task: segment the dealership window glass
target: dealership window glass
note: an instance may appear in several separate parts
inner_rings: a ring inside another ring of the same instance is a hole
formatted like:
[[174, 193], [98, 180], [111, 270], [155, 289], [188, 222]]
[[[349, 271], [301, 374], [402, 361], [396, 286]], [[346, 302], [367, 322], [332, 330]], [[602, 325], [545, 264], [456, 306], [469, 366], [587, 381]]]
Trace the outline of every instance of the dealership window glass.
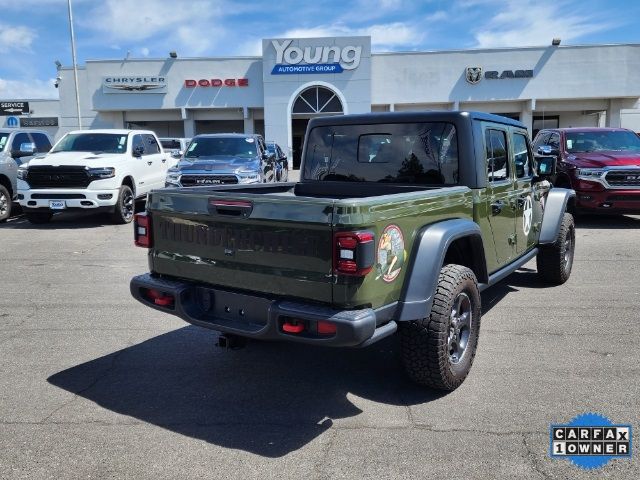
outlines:
[[533, 119], [532, 130], [532, 134], [534, 139], [540, 130], [551, 129], [555, 129], [559, 128], [559, 116], [546, 116], [535, 116]]
[[125, 153], [127, 146], [127, 135], [87, 132], [85, 133], [71, 133], [64, 136], [52, 149], [51, 153], [70, 151], [76, 151], [98, 153]]
[[376, 182], [429, 185], [454, 185], [458, 183], [458, 168], [457, 139], [455, 127], [447, 123], [424, 123], [328, 126], [314, 128], [309, 135], [303, 178], [306, 180]]
[[487, 164], [488, 178], [490, 182], [502, 181], [508, 179], [509, 175], [509, 171], [506, 136], [506, 132], [501, 130], [487, 129], [485, 133], [486, 154]]
[[513, 143], [514, 157], [516, 176], [520, 178], [528, 177], [532, 176], [532, 171], [531, 164], [532, 166], [531, 158], [527, 143], [527, 140], [525, 136], [521, 134], [513, 134]]
[[334, 92], [327, 88], [318, 86], [314, 86], [307, 89], [300, 93], [295, 101], [292, 109], [292, 113], [297, 114], [322, 113], [343, 113], [343, 108], [341, 102]]
[[627, 151], [640, 152], [640, 137], [631, 131], [618, 130], [605, 131], [571, 132], [566, 132], [566, 143], [567, 151], [571, 153], [580, 153], [598, 151]]
[[47, 152], [51, 150], [51, 146], [50, 142], [48, 138], [45, 134], [34, 132], [32, 132], [31, 135], [33, 139], [36, 146], [37, 151], [41, 153], [43, 152]]
[[20, 150], [20, 146], [24, 143], [33, 143], [27, 133], [19, 133], [15, 135], [15, 136], [12, 143], [12, 147], [11, 147], [13, 151], [18, 151]]
[[242, 159], [251, 159], [257, 156], [258, 152], [255, 139], [251, 137], [197, 137], [192, 140], [185, 155], [185, 159], [195, 159], [201, 157], [221, 156], [241, 158]]

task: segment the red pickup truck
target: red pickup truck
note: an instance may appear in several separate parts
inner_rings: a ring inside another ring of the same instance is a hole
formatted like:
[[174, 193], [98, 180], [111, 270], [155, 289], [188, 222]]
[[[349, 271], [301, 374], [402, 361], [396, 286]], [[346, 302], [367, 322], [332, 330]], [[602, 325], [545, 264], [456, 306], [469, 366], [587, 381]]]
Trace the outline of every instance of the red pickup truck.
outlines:
[[541, 130], [534, 139], [534, 152], [545, 155], [554, 155], [558, 157], [557, 174], [553, 182], [554, 186], [575, 189], [577, 210], [586, 213], [640, 214], [640, 137], [630, 130], [618, 128], [558, 128]]

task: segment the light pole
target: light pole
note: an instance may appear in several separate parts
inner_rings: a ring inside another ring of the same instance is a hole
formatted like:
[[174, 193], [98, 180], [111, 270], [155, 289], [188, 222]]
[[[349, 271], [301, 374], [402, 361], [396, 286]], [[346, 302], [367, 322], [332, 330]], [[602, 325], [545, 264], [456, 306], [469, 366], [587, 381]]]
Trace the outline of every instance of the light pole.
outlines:
[[74, 80], [76, 103], [78, 126], [79, 129], [82, 129], [82, 125], [80, 103], [79, 91], [78, 86], [78, 78], [77, 65], [75, 44], [75, 40], [73, 24], [73, 18], [72, 13], [71, 0], [68, 0], [68, 12], [70, 32], [72, 53], [72, 57], [74, 76]]

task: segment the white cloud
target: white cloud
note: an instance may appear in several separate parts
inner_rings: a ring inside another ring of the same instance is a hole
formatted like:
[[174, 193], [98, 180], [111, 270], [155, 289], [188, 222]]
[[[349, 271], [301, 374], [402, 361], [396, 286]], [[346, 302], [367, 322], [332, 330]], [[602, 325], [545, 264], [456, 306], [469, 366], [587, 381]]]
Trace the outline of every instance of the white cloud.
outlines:
[[372, 47], [377, 48], [391, 48], [413, 46], [420, 44], [424, 37], [424, 33], [413, 26], [400, 22], [374, 25], [368, 27], [360, 28], [355, 28], [349, 27], [341, 23], [337, 24], [321, 26], [307, 29], [295, 29], [287, 31], [283, 36], [297, 38], [348, 36], [371, 36], [372, 40]]
[[148, 57], [150, 53], [150, 52], [149, 48], [145, 47], [144, 47], [140, 49], [140, 51], [143, 57]]
[[58, 99], [58, 92], [54, 85], [55, 79], [41, 80], [34, 79], [24, 80], [11, 80], [0, 78], [0, 99]]
[[13, 26], [4, 24], [0, 24], [0, 52], [9, 52], [16, 51], [30, 52], [33, 41], [37, 38], [37, 34], [35, 30], [25, 26]]
[[135, 44], [142, 41], [153, 39], [157, 47], [168, 48], [186, 56], [193, 56], [202, 54], [209, 50], [221, 36], [221, 29], [211, 26], [222, 22], [216, 21], [222, 16], [222, 2], [212, 3], [208, 1], [198, 0], [176, 4], [175, 0], [106, 0], [91, 10], [79, 22], [82, 26], [101, 33], [110, 42], [121, 44]]
[[555, 1], [511, 0], [506, 5], [500, 1], [502, 10], [489, 21], [487, 25], [475, 32], [475, 37], [478, 47], [505, 47], [549, 45], [553, 37], [560, 37], [564, 41], [570, 41], [592, 33], [611, 29], [614, 25], [603, 19], [585, 15], [581, 9], [579, 15], [568, 3]]

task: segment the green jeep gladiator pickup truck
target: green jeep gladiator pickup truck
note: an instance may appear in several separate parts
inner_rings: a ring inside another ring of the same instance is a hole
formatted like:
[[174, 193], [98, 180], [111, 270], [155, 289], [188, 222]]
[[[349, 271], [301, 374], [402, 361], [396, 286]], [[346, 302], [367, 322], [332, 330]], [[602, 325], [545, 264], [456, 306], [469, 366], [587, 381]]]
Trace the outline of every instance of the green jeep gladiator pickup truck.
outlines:
[[246, 338], [290, 341], [329, 346], [366, 346], [399, 331], [402, 361], [410, 378], [421, 385], [452, 391], [464, 381], [472, 365], [478, 342], [481, 312], [480, 292], [536, 257], [538, 273], [551, 284], [562, 284], [571, 274], [575, 243], [573, 190], [551, 188], [545, 177], [555, 172], [555, 157], [534, 157], [525, 125], [507, 118], [476, 112], [415, 112], [339, 116], [311, 119], [306, 135], [300, 182], [264, 185], [229, 185], [155, 190], [148, 197], [147, 210], [135, 217], [135, 244], [148, 248], [149, 273], [134, 277], [129, 285], [133, 296], [147, 306], [176, 315], [193, 324], [222, 332], [220, 343], [227, 344]]

